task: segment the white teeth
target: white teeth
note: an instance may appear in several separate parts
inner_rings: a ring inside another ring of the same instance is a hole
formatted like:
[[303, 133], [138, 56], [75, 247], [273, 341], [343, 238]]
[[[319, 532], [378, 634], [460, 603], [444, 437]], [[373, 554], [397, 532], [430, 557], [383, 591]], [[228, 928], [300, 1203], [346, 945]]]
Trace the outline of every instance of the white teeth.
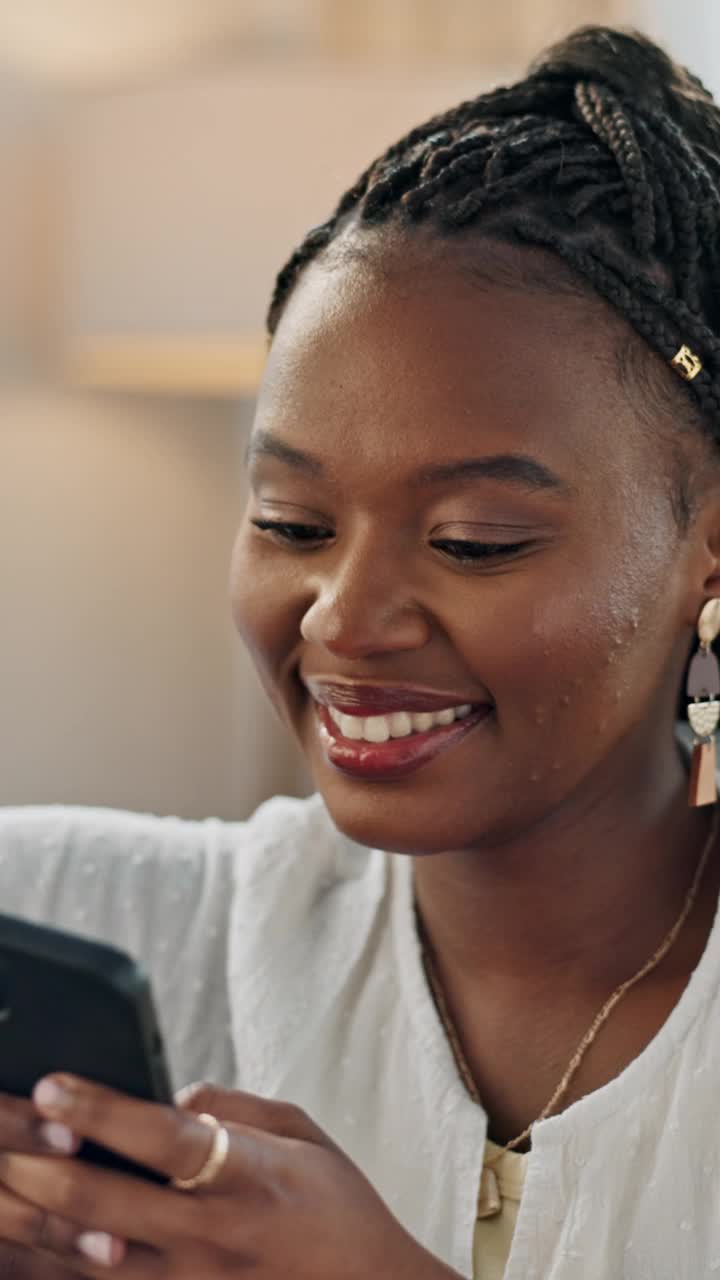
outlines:
[[346, 715], [340, 715], [337, 722], [344, 737], [351, 739], [358, 740], [362, 739], [363, 735], [363, 726], [364, 722], [359, 718]]
[[457, 719], [465, 719], [472, 713], [472, 704], [464, 704], [459, 706], [446, 708], [434, 713], [428, 712], [413, 713], [404, 711], [396, 712], [389, 715], [377, 715], [369, 717], [359, 717], [345, 714], [332, 707], [327, 708], [330, 716], [344, 738], [358, 741], [362, 740], [376, 744], [386, 743], [390, 738], [396, 739], [406, 737], [412, 734], [429, 732], [433, 727], [450, 725]]
[[363, 732], [362, 736], [369, 742], [378, 743], [385, 743], [390, 737], [391, 732], [388, 717], [380, 715], [380, 716], [367, 717], [364, 721]]
[[390, 733], [393, 738], [398, 738], [407, 736], [412, 733], [412, 720], [410, 714], [406, 712], [399, 712], [389, 715]]

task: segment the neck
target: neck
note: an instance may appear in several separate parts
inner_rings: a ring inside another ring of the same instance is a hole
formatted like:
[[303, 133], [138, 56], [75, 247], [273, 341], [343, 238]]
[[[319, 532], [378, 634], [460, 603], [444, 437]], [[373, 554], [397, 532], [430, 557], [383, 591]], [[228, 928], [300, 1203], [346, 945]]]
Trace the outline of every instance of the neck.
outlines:
[[[589, 994], [611, 990], [648, 959], [681, 912], [710, 826], [712, 809], [689, 810], [686, 799], [687, 781], [682, 762], [671, 739], [666, 750], [639, 762], [615, 758], [612, 777], [599, 778], [547, 818], [501, 842], [417, 859], [414, 872], [416, 900], [424, 933], [445, 978], [461, 985], [479, 980], [537, 982], [563, 971]], [[635, 780], [630, 794], [627, 789], [627, 777]]]

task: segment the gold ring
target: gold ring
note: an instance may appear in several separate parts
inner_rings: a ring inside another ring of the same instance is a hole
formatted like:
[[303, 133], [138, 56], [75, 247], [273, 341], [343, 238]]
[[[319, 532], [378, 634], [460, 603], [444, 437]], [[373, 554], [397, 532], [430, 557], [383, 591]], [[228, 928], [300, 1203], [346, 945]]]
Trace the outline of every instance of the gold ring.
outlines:
[[213, 1130], [213, 1140], [209, 1154], [204, 1164], [200, 1170], [194, 1177], [187, 1179], [171, 1178], [171, 1186], [182, 1191], [191, 1191], [213, 1182], [225, 1163], [229, 1150], [230, 1140], [228, 1130], [222, 1126], [215, 1116], [204, 1113], [198, 1115], [197, 1119]]

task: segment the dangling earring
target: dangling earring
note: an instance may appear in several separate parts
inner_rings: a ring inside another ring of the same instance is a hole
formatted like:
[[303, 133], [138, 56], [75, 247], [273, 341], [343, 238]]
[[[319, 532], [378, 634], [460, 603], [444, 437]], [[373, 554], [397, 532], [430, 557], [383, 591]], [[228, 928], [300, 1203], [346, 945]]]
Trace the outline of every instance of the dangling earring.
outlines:
[[713, 599], [706, 603], [699, 616], [697, 627], [700, 648], [689, 664], [686, 690], [689, 701], [688, 718], [694, 734], [689, 790], [689, 806], [699, 806], [716, 803], [717, 797], [716, 770], [717, 766], [715, 733], [720, 719], [720, 667], [711, 646], [720, 632], [720, 599]]

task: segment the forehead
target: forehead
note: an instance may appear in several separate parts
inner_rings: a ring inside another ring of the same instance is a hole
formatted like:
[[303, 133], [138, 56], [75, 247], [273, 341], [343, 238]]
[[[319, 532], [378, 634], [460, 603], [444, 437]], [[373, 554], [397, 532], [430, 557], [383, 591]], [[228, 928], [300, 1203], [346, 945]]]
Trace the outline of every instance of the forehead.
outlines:
[[581, 296], [493, 284], [486, 274], [468, 272], [466, 255], [452, 248], [430, 254], [406, 241], [377, 252], [340, 255], [311, 264], [299, 281], [275, 334], [259, 400], [257, 423], [315, 451], [353, 450], [386, 465], [411, 465], [457, 452], [519, 451], [541, 455], [550, 466], [600, 463], [609, 443], [632, 432], [636, 416], [617, 379], [617, 345], [624, 323], [608, 317], [606, 303]]

